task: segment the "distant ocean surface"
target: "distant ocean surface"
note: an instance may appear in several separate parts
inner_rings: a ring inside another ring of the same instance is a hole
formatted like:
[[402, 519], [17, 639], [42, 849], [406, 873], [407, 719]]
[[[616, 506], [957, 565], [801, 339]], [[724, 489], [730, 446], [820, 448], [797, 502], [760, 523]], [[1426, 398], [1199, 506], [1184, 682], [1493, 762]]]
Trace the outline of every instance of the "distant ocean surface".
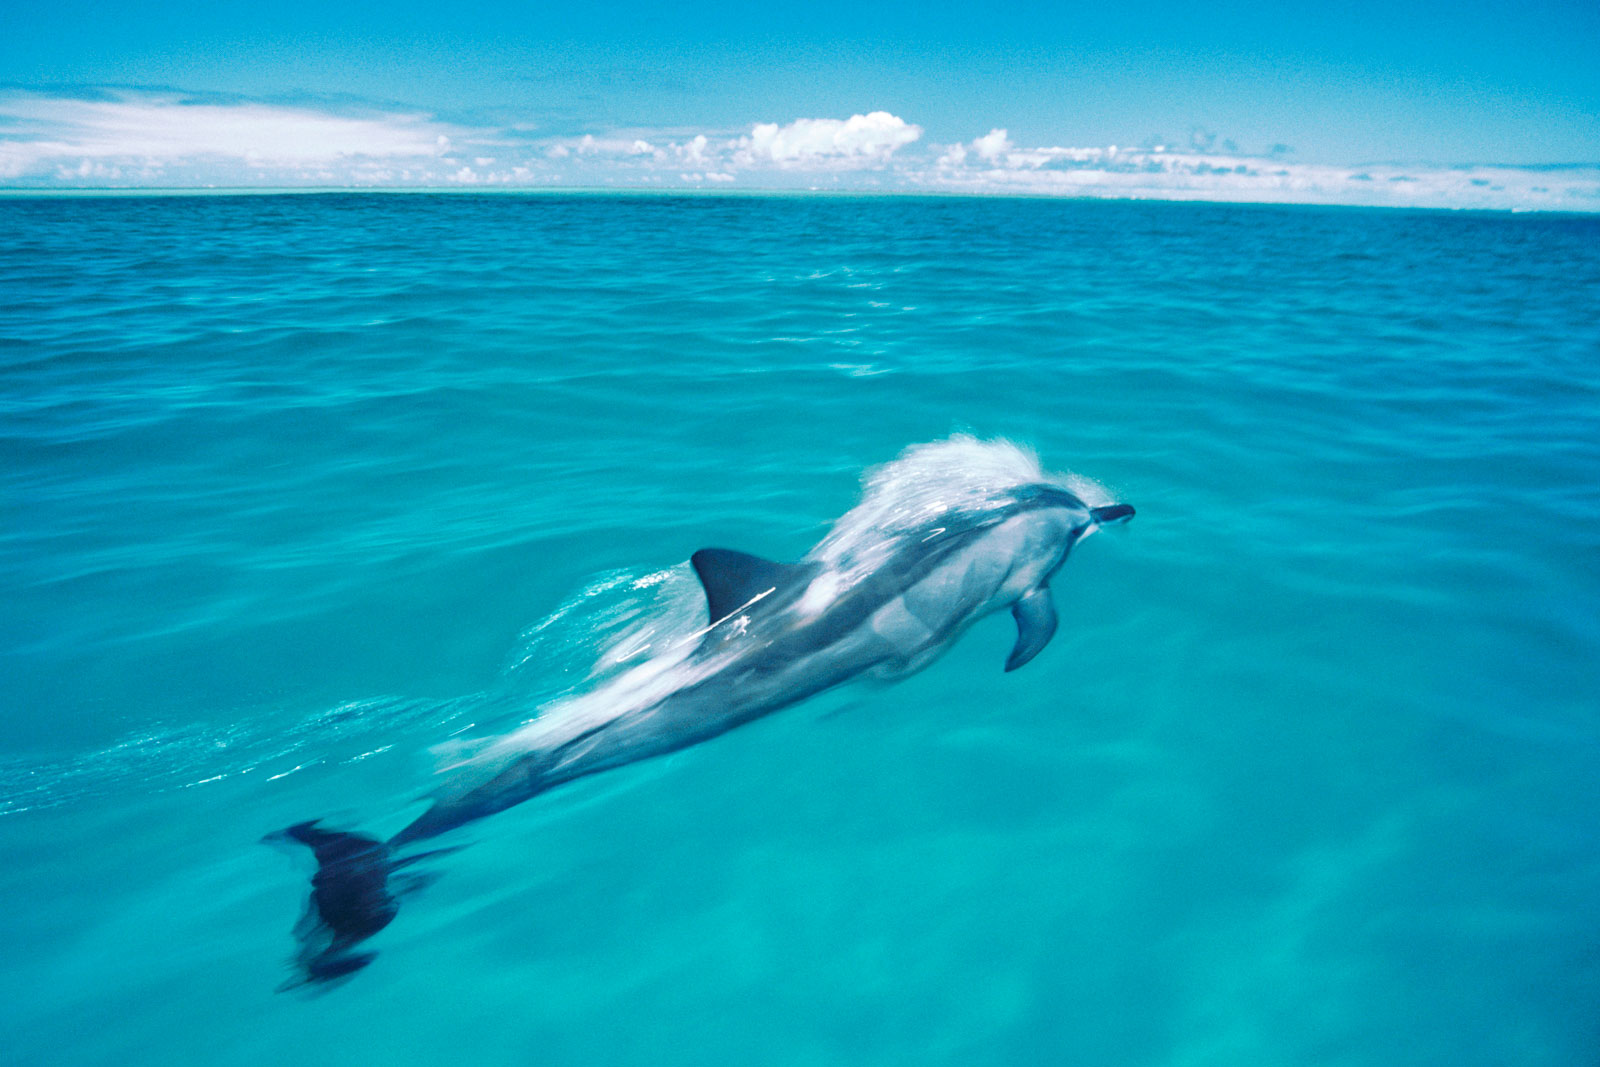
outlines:
[[[1567, 1065], [1600, 1063], [1600, 218], [1005, 199], [340, 194], [0, 199], [0, 1031], [12, 1064], [1135, 1065]], [[841, 690], [675, 756], [582, 781], [475, 825], [375, 946], [374, 965], [324, 994], [281, 993], [310, 865], [258, 839], [302, 818], [390, 834], [439, 782], [431, 749], [512, 727], [583, 681], [617, 622], [648, 608], [642, 591], [708, 544], [794, 559], [857, 500], [863, 471], [954, 433], [1012, 440], [1139, 508], [1134, 522], [1082, 544], [1054, 583], [1063, 627], [1039, 659], [1008, 676], [1009, 616], [981, 622], [942, 660], [902, 683]]]

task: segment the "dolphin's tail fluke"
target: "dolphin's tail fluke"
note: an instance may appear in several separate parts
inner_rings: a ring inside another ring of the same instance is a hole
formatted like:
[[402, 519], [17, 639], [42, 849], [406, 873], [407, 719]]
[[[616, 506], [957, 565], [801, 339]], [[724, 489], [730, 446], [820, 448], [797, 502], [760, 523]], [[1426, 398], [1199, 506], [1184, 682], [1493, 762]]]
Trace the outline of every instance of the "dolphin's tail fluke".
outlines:
[[327, 983], [359, 971], [375, 960], [376, 952], [354, 950], [386, 927], [398, 914], [400, 897], [430, 883], [432, 876], [410, 872], [397, 874], [421, 860], [456, 851], [454, 846], [395, 857], [400, 841], [385, 842], [370, 836], [324, 829], [315, 821], [297, 823], [262, 840], [303, 844], [311, 849], [317, 864], [306, 909], [292, 932], [299, 945], [294, 960], [295, 974], [282, 988]]
[[1124, 522], [1132, 518], [1136, 512], [1132, 505], [1124, 504], [1114, 504], [1109, 506], [1095, 507], [1090, 509], [1091, 516], [1096, 523], [1102, 525]]
[[328, 982], [356, 972], [371, 963], [377, 953], [353, 951], [356, 947], [379, 932], [393, 920], [398, 910], [398, 900], [390, 884], [390, 876], [400, 865], [391, 860], [389, 846], [373, 837], [323, 829], [314, 821], [294, 825], [265, 839], [301, 843], [312, 849], [317, 865], [306, 910], [293, 932], [299, 944], [295, 958], [296, 975], [284, 987]]

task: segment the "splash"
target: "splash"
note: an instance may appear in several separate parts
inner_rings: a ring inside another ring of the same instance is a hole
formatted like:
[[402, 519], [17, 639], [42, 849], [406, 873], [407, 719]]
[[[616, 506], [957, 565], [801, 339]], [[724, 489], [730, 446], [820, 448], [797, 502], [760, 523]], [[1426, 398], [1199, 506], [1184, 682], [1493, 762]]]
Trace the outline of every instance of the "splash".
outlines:
[[1067, 489], [1092, 506], [1112, 502], [1104, 488], [1080, 476], [1045, 472], [1033, 451], [1003, 439], [983, 440], [963, 433], [943, 440], [911, 446], [893, 461], [868, 470], [863, 476], [862, 501], [840, 518], [808, 557], [853, 578], [878, 567], [910, 537], [919, 537], [949, 518], [981, 512], [996, 505], [1009, 492], [1028, 484], [1049, 483]]
[[670, 568], [645, 572], [620, 570], [600, 574], [562, 602], [556, 609], [522, 633], [507, 671], [508, 682], [528, 703], [543, 703], [594, 685], [632, 664], [659, 655], [664, 648], [679, 644], [703, 625], [703, 597], [687, 563]]
[[[450, 742], [433, 748], [438, 772], [450, 775], [469, 765], [480, 771], [491, 770], [530, 749], [558, 745], [608, 721], [648, 707], [714, 669], [713, 661], [690, 665], [689, 657], [706, 626], [704, 596], [687, 563], [669, 569], [648, 572], [612, 571], [597, 577], [524, 633], [508, 675], [513, 686], [522, 689], [539, 709], [506, 734]], [[458, 780], [437, 788], [431, 795], [442, 798], [462, 783]]]

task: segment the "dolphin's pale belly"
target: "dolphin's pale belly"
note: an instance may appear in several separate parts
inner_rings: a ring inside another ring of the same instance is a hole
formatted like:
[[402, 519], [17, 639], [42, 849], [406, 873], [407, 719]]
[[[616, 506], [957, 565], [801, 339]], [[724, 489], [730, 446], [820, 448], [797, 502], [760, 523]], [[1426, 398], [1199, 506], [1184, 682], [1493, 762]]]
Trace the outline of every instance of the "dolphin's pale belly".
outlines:
[[1025, 522], [1015, 519], [987, 532], [981, 540], [934, 569], [900, 595], [892, 598], [872, 615], [870, 628], [895, 653], [881, 670], [896, 676], [920, 669], [941, 654], [971, 622], [1005, 607], [1042, 582], [1047, 573], [1026, 554], [1034, 535]]

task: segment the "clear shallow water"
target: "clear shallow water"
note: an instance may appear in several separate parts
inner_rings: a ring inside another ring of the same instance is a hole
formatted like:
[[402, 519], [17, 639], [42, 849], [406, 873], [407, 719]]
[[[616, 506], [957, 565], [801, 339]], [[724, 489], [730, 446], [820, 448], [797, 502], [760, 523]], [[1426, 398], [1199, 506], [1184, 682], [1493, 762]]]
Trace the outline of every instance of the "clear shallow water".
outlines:
[[[490, 1063], [1574, 1063], [1600, 1056], [1600, 220], [1043, 201], [341, 196], [0, 201], [0, 813], [0, 1024], [17, 1063], [483, 1062]], [[1010, 620], [990, 619], [914, 679], [825, 697], [683, 754], [566, 788], [487, 821], [381, 938], [375, 966], [320, 998], [279, 994], [306, 867], [256, 838], [302, 817], [392, 832], [434, 783], [430, 747], [515, 723], [584, 677], [608, 626], [649, 598], [631, 585], [711, 543], [793, 558], [855, 502], [862, 469], [959, 429], [1018, 440], [1139, 506], [1133, 525], [1084, 544], [1055, 583], [1063, 631], [1033, 665], [1004, 676]]]

